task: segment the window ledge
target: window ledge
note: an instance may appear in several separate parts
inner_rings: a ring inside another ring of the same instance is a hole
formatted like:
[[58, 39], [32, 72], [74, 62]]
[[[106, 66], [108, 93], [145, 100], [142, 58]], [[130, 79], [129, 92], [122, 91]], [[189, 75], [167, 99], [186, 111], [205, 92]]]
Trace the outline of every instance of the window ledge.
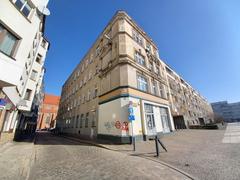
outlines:
[[9, 55], [4, 52], [0, 50], [1, 53], [15, 61], [16, 61], [16, 59], [10, 55]]

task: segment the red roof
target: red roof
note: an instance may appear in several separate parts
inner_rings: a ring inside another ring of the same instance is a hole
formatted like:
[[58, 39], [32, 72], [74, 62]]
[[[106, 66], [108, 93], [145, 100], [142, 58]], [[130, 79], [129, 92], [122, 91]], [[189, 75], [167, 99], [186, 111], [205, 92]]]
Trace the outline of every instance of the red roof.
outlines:
[[53, 95], [47, 94], [45, 94], [44, 97], [44, 101], [43, 102], [44, 104], [48, 104], [59, 105], [60, 97], [60, 96]]

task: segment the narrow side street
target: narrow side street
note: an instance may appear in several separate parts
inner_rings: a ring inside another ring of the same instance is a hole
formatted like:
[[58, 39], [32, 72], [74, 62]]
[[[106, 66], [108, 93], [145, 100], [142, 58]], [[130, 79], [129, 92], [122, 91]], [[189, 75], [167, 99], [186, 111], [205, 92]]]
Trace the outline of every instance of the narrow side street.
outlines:
[[187, 177], [173, 170], [158, 163], [138, 157], [134, 157], [123, 153], [111, 151], [101, 148], [83, 144], [63, 138], [52, 135], [48, 133], [39, 133], [36, 140], [34, 164], [31, 170], [29, 179], [93, 179], [163, 179], [165, 180], [170, 179], [188, 179]]

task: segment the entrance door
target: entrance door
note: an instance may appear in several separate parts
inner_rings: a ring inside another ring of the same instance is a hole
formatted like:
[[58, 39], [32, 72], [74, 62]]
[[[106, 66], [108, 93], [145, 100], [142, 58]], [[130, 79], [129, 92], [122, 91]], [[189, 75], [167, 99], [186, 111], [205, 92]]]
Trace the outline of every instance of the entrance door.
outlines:
[[160, 111], [162, 124], [163, 128], [163, 133], [167, 133], [170, 132], [169, 122], [169, 118], [167, 108], [164, 108], [160, 107]]
[[153, 110], [153, 106], [149, 104], [145, 104], [145, 115], [146, 119], [147, 131], [147, 135], [149, 136], [156, 135], [156, 128], [155, 123]]

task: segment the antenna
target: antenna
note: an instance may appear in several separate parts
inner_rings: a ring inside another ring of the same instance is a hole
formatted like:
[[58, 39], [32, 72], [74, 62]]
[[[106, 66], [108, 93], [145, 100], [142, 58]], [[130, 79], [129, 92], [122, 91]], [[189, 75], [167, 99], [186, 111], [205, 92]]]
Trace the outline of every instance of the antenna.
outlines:
[[39, 5], [37, 8], [39, 12], [47, 16], [50, 15], [50, 11], [49, 10], [46, 6], [42, 5]]

